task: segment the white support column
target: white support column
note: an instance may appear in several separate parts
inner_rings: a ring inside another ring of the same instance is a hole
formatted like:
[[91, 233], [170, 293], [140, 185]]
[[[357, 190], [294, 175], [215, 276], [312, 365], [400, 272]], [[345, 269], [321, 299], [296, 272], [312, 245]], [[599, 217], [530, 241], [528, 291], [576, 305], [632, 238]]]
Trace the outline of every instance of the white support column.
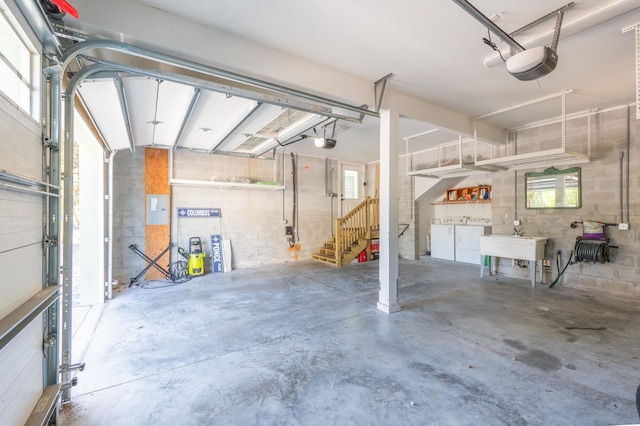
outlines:
[[388, 313], [398, 312], [401, 308], [398, 302], [398, 240], [399, 202], [397, 194], [399, 168], [398, 163], [399, 123], [399, 114], [394, 110], [381, 111], [380, 118], [380, 242], [379, 273], [380, 287], [377, 308], [382, 311]]

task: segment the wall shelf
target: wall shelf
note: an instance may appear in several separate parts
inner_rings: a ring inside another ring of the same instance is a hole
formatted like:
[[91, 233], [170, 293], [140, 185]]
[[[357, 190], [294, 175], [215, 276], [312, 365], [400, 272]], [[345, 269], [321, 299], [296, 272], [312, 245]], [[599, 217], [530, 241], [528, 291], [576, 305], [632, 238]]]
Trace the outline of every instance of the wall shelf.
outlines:
[[238, 188], [273, 191], [286, 189], [284, 185], [279, 185], [256, 183], [247, 183], [223, 182], [202, 180], [180, 179], [170, 179], [170, 185], [211, 187], [228, 188]]
[[431, 205], [444, 205], [457, 204], [461, 205], [468, 204], [472, 205], [475, 204], [491, 204], [492, 200], [488, 199], [490, 200], [472, 200], [466, 201], [468, 200], [460, 201], [442, 201], [431, 203]]
[[491, 165], [500, 166], [512, 170], [537, 168], [542, 166], [546, 166], [550, 164], [557, 165], [568, 165], [586, 163], [590, 161], [590, 155], [568, 150], [564, 147], [559, 148], [518, 155], [514, 155], [480, 161], [475, 163], [482, 166]]

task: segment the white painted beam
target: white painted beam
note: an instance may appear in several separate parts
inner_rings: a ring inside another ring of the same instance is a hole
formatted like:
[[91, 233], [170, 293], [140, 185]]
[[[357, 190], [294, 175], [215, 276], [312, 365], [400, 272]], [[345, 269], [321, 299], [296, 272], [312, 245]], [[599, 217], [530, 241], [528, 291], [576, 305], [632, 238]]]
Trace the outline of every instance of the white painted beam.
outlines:
[[407, 95], [391, 91], [387, 91], [383, 104], [383, 108], [391, 110], [396, 110], [401, 116], [430, 123], [440, 128], [450, 130], [465, 135], [474, 137], [474, 124], [477, 124], [477, 137], [481, 140], [491, 141], [497, 143], [504, 143], [504, 131], [500, 129], [479, 121], [475, 123], [472, 119], [461, 114], [456, 113], [436, 105], [430, 104]]
[[399, 175], [398, 157], [399, 123], [399, 114], [395, 111], [381, 111], [380, 124], [380, 236], [379, 277], [380, 281], [379, 300], [376, 308], [386, 313], [398, 312], [401, 308], [398, 302], [398, 261], [399, 245], [398, 240], [399, 202], [397, 194]]

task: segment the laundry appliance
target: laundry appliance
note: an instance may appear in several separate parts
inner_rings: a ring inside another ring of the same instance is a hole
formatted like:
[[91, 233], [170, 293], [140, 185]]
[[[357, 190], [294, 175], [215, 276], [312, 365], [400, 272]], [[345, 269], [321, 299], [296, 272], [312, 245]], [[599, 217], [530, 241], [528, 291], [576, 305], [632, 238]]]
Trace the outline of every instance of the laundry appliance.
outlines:
[[491, 234], [492, 219], [484, 218], [468, 218], [465, 225], [455, 225], [455, 261], [480, 265], [481, 260], [480, 251], [480, 236]]
[[441, 224], [431, 224], [431, 257], [434, 258], [455, 261], [455, 245], [456, 237], [455, 230], [456, 226], [466, 225], [467, 217], [449, 217], [441, 220]]

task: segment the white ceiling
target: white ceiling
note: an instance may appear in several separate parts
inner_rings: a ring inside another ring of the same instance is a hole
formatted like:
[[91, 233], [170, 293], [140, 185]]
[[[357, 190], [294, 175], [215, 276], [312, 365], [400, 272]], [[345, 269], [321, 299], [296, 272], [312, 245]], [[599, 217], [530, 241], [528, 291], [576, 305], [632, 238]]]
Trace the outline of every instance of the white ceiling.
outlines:
[[[635, 37], [633, 32], [623, 34], [621, 29], [640, 23], [640, 0], [578, 0], [565, 14], [558, 50], [558, 66], [551, 74], [536, 81], [522, 82], [509, 75], [502, 63], [492, 67], [485, 66], [484, 61], [496, 54], [482, 41], [488, 30], [452, 1], [378, 0], [341, 1], [229, 0], [139, 0], [144, 4], [252, 43], [254, 51], [238, 50], [237, 55], [261, 55], [260, 48], [304, 59], [371, 83], [392, 72], [386, 89], [402, 93], [468, 117], [476, 116], [568, 89], [575, 91], [567, 97], [567, 113], [596, 108], [605, 108], [634, 102], [636, 83]], [[513, 1], [501, 0], [471, 0], [472, 4], [487, 16], [497, 15], [496, 24], [508, 33], [568, 3], [564, 0]], [[377, 158], [378, 127], [376, 118], [365, 117], [363, 125], [345, 123], [337, 145], [330, 155], [369, 161]], [[560, 102], [555, 101], [535, 108], [524, 109], [486, 120], [491, 124], [506, 128], [560, 115]], [[537, 34], [552, 32], [555, 19], [551, 19], [514, 38], [526, 47], [550, 43], [550, 36], [533, 40]], [[428, 124], [403, 119], [401, 138], [430, 128]], [[319, 154], [306, 140], [290, 146], [289, 150]], [[223, 57], [210, 58], [218, 67], [234, 66]], [[166, 30], [178, 33], [185, 20], [176, 18], [176, 26]], [[492, 35], [493, 40], [503, 52], [507, 46]], [[246, 70], [254, 76], [262, 76], [261, 69]], [[269, 57], [265, 56], [265, 68], [269, 68]], [[84, 11], [79, 7], [81, 22]]]

